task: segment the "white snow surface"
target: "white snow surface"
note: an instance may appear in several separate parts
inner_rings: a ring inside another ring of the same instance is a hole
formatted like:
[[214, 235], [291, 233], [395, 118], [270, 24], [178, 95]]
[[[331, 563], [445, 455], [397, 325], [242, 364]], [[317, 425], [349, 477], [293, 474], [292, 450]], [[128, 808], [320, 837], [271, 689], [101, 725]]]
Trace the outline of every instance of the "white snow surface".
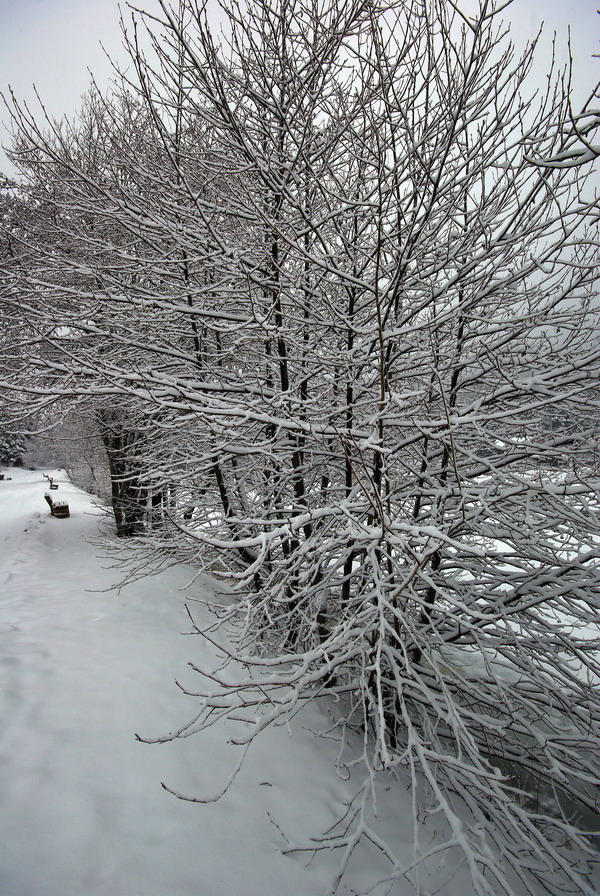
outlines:
[[[0, 896], [323, 896], [330, 892], [342, 856], [333, 852], [283, 854], [286, 839], [304, 843], [330, 826], [352, 791], [351, 783], [336, 773], [337, 737], [317, 737], [313, 731], [329, 726], [325, 710], [313, 703], [287, 726], [266, 730], [253, 745], [234, 784], [218, 802], [205, 804], [180, 801], [161, 787], [161, 782], [184, 794], [197, 797], [219, 790], [236, 766], [240, 748], [228, 743], [234, 723], [220, 724], [199, 735], [153, 745], [137, 741], [135, 733], [151, 739], [177, 729], [195, 714], [195, 700], [176, 687], [175, 679], [192, 688], [198, 681], [188, 662], [209, 660], [207, 642], [191, 632], [184, 604], [189, 597], [213, 599], [212, 583], [206, 578], [193, 580], [193, 571], [180, 565], [116, 588], [122, 573], [106, 556], [101, 535], [107, 519], [62, 471], [9, 470], [0, 485]], [[366, 844], [357, 847], [338, 892], [342, 896], [413, 896], [418, 891], [446, 896], [471, 896], [470, 879], [447, 849], [420, 871], [372, 888], [391, 871], [375, 848]], [[378, 797], [378, 829], [408, 867], [415, 858], [414, 794], [393, 781], [383, 779]], [[44, 471], [60, 484], [52, 496], [69, 502], [69, 519], [52, 518], [43, 497], [48, 485]], [[421, 846], [436, 842], [431, 820], [419, 835]]]
[[[114, 590], [120, 576], [103, 553], [97, 534], [105, 523], [89, 496], [74, 487], [63, 472], [10, 470], [0, 487], [0, 896], [312, 896], [328, 893], [340, 858], [328, 853], [307, 865], [307, 855], [283, 855], [283, 831], [297, 842], [332, 824], [334, 803], [345, 796], [345, 784], [335, 773], [336, 744], [317, 737], [306, 727], [326, 720], [307, 717], [290, 732], [284, 728], [268, 731], [254, 748], [229, 792], [218, 802], [207, 805], [180, 801], [161, 787], [161, 781], [194, 797], [219, 788], [236, 765], [240, 749], [227, 744], [227, 732], [218, 727], [201, 735], [157, 745], [142, 744], [134, 736], [157, 737], [177, 728], [194, 714], [195, 702], [176, 687], [175, 679], [195, 684], [187, 663], [208, 649], [201, 638], [183, 636], [191, 627], [184, 608], [191, 570], [178, 567]], [[60, 487], [51, 494], [69, 502], [69, 519], [52, 518], [43, 496], [49, 485], [42, 472], [51, 474]], [[359, 892], [364, 867], [356, 861], [355, 885], [342, 884], [340, 894]], [[195, 597], [210, 596], [210, 581], [193, 585]], [[415, 889], [404, 880], [391, 892], [413, 894]], [[410, 862], [411, 824], [405, 831]]]

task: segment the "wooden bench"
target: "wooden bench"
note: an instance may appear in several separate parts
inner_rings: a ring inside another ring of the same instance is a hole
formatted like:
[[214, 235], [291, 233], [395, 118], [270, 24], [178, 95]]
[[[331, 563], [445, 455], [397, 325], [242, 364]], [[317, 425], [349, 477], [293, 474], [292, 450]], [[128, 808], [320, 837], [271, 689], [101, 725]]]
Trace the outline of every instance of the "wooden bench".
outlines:
[[70, 514], [69, 506], [67, 502], [63, 500], [53, 500], [52, 496], [47, 491], [44, 495], [44, 497], [50, 508], [51, 515], [60, 518], [68, 518]]
[[58, 483], [54, 483], [52, 478], [46, 474], [43, 474], [46, 479], [48, 480], [49, 484], [49, 488], [52, 490], [57, 490], [59, 486], [58, 487]]

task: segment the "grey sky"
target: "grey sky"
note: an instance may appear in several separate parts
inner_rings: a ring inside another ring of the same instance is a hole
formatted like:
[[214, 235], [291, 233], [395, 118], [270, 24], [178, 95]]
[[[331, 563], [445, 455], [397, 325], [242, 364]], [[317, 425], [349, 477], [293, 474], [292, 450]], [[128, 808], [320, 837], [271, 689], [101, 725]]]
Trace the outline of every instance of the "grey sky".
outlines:
[[[117, 0], [0, 0], [0, 91], [5, 92], [10, 84], [19, 98], [31, 100], [33, 95], [31, 86], [34, 82], [51, 115], [72, 114], [89, 83], [88, 68], [94, 73], [101, 86], [106, 86], [110, 77], [110, 66], [101, 48], [101, 42], [110, 54], [122, 62], [124, 58], [119, 25], [119, 5]], [[559, 46], [565, 47], [570, 24], [574, 62], [575, 84], [579, 97], [600, 78], [600, 60], [592, 58], [594, 53], [600, 53], [600, 17], [597, 12], [599, 0], [515, 0], [505, 15], [513, 21], [513, 39], [520, 44], [534, 35], [543, 20], [546, 24], [545, 46], [549, 45], [552, 32], [557, 31]], [[139, 0], [135, 5], [150, 9], [156, 8], [156, 0]], [[0, 169], [8, 173], [10, 169], [4, 154], [0, 152]], [[1, 134], [1, 142], [6, 143], [9, 139], [4, 125]], [[0, 121], [7, 122], [7, 116], [3, 109], [0, 113]], [[474, 1], [464, 0], [466, 8]]]

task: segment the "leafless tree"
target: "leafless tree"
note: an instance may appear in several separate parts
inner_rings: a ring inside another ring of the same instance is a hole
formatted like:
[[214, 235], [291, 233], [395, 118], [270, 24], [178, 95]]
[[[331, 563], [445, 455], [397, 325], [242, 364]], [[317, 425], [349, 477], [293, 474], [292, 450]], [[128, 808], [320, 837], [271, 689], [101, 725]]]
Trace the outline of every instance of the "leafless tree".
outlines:
[[[578, 148], [593, 119], [574, 116], [560, 72], [533, 98], [527, 85], [535, 44], [516, 54], [493, 3], [482, 0], [473, 16], [449, 0], [387, 4], [287, 1], [228, 4], [224, 34], [213, 35], [203, 6], [183, 0], [176, 11], [162, 3], [162, 19], [140, 16], [128, 39], [137, 74], [135, 104], [145, 128], [123, 127], [123, 99], [100, 102], [107, 135], [106, 161], [90, 170], [73, 148], [95, 145], [69, 129], [46, 135], [23, 107], [15, 110], [22, 162], [46, 192], [60, 238], [42, 244], [35, 270], [20, 272], [19, 301], [51, 349], [3, 384], [41, 401], [58, 394], [94, 401], [108, 395], [137, 410], [144, 471], [172, 492], [169, 538], [187, 546], [188, 558], [235, 580], [240, 601], [222, 615], [231, 669], [199, 669], [200, 714], [175, 737], [201, 731], [222, 717], [248, 717], [247, 743], [311, 699], [327, 699], [339, 726], [364, 731], [364, 781], [332, 830], [306, 847], [342, 850], [339, 880], [361, 835], [390, 860], [390, 879], [409, 874], [369, 821], [366, 806], [380, 772], [393, 773], [426, 796], [423, 813], [445, 816], [448, 845], [463, 851], [477, 894], [527, 892], [534, 877], [550, 890], [592, 891], [574, 857], [591, 850], [588, 827], [597, 813], [599, 737], [598, 409], [597, 202]], [[145, 53], [137, 36], [145, 20], [154, 39]]]

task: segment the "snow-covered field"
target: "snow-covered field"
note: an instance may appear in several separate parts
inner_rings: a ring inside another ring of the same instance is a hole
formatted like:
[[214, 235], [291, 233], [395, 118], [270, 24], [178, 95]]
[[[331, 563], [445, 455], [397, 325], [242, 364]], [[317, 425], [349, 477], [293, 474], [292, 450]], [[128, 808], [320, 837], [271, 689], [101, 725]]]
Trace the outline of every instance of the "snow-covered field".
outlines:
[[[194, 674], [187, 664], [206, 655], [207, 645], [191, 631], [184, 604], [186, 597], [212, 597], [210, 581], [198, 580], [186, 591], [193, 574], [182, 566], [114, 588], [123, 572], [111, 567], [98, 536], [107, 523], [88, 495], [75, 488], [63, 473], [47, 471], [60, 483], [53, 496], [69, 501], [70, 519], [52, 518], [43, 497], [48, 485], [41, 471], [6, 470], [11, 479], [0, 483], [0, 896], [325, 896], [330, 890], [339, 865], [339, 854], [283, 854], [286, 838], [301, 843], [332, 825], [351, 785], [334, 771], [338, 747], [335, 737], [318, 739], [312, 731], [327, 726], [324, 710], [312, 704], [304, 715], [258, 739], [230, 790], [216, 803], [181, 802], [161, 787], [161, 782], [192, 797], [217, 792], [237, 764], [240, 749], [227, 743], [228, 731], [218, 725], [200, 735], [153, 746], [137, 741], [135, 732], [149, 739], [179, 728], [195, 712], [194, 700], [176, 688], [175, 679], [193, 688]], [[382, 782], [379, 825], [409, 866], [414, 858], [413, 794], [393, 782]], [[357, 849], [338, 892], [344, 896], [363, 894], [389, 871], [377, 850], [365, 844]], [[467, 896], [472, 893], [464, 869], [455, 870], [447, 853], [419, 873], [424, 894]], [[378, 896], [415, 896], [417, 879], [414, 873], [371, 891]], [[436, 832], [430, 827], [420, 833], [422, 847]]]

